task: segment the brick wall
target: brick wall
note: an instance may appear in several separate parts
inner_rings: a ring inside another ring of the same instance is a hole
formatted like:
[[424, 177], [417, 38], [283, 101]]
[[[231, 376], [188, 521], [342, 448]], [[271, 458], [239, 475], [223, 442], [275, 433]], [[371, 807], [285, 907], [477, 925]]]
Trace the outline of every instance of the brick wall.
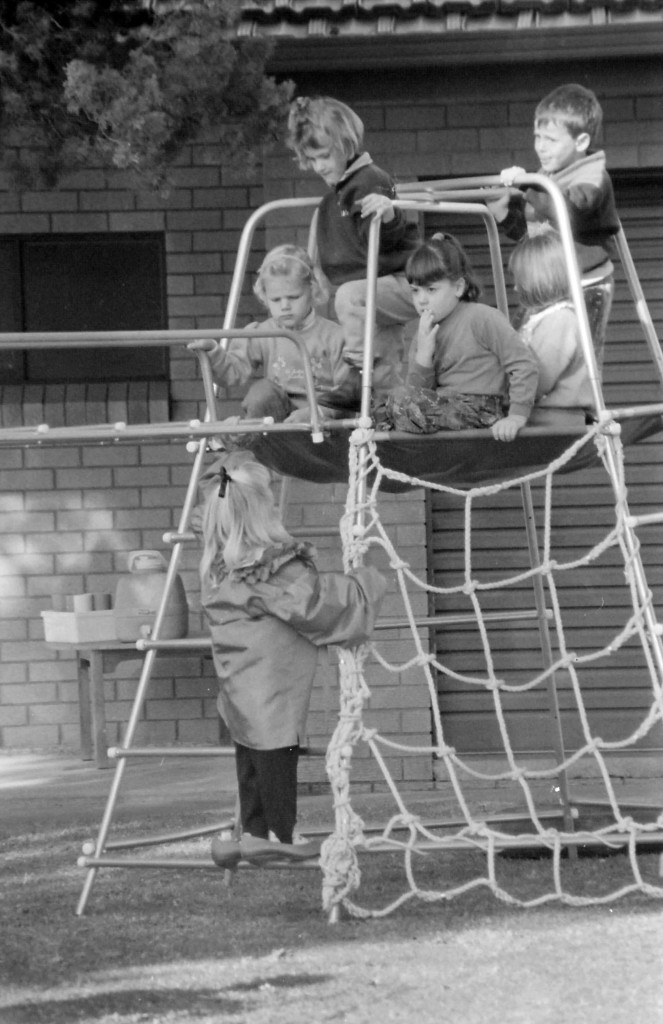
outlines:
[[[79, 743], [77, 694], [73, 659], [44, 645], [40, 610], [50, 607], [54, 592], [112, 591], [130, 549], [162, 547], [162, 532], [176, 526], [192, 462], [182, 443], [144, 446], [0, 449], [0, 745], [5, 748], [62, 748], [75, 751]], [[659, 168], [663, 162], [663, 134], [659, 70], [648, 61], [626, 61], [609, 66], [520, 68], [446, 69], [389, 75], [325, 76], [298, 82], [301, 92], [327, 92], [353, 103], [367, 123], [367, 143], [375, 159], [401, 178], [492, 173], [513, 162], [534, 168], [530, 123], [536, 101], [561, 81], [581, 81], [597, 90], [605, 110], [604, 140], [610, 168]], [[264, 201], [288, 196], [321, 194], [321, 182], [299, 173], [286, 150], [273, 151], [252, 180], [220, 170], [220, 152], [202, 144], [186, 151], [176, 170], [176, 187], [167, 199], [134, 195], [124, 187], [122, 176], [95, 169], [68, 177], [54, 193], [13, 194], [7, 181], [0, 181], [0, 233], [163, 230], [166, 239], [169, 326], [178, 329], [220, 325], [241, 229], [249, 213]], [[207, 743], [218, 740], [219, 729], [214, 705], [216, 686], [209, 664], [190, 658], [160, 666], [139, 727], [139, 742]], [[370, 668], [372, 696], [367, 718], [388, 733], [422, 742], [429, 736], [429, 698], [419, 678], [388, 678]], [[425, 571], [424, 501], [420, 491], [385, 500], [381, 511], [402, 553], [418, 570]], [[291, 498], [292, 526], [339, 519], [345, 488], [295, 484]], [[178, 420], [200, 415], [202, 392], [196, 361], [184, 350], [171, 358], [171, 415]], [[336, 712], [336, 667], [323, 657], [311, 711], [310, 739], [323, 742], [333, 726]], [[116, 742], [126, 721], [139, 667], [133, 662], [107, 682], [109, 741]], [[257, 250], [295, 237], [306, 242], [308, 217], [296, 212], [276, 214], [256, 240]], [[196, 551], [185, 554], [182, 574], [192, 606], [192, 631], [198, 631]], [[421, 783], [432, 779], [429, 759], [400, 762], [396, 774]], [[339, 540], [334, 536], [316, 541], [324, 568], [340, 569]], [[261, 314], [247, 293], [238, 322]], [[315, 781], [324, 769], [313, 765], [303, 768], [303, 779]], [[399, 636], [384, 641], [401, 654], [407, 639]], [[367, 762], [362, 778], [370, 784], [372, 769]]]
[[[498, 173], [501, 168], [515, 163], [535, 171], [536, 160], [532, 145], [533, 114], [537, 102], [554, 87], [567, 82], [578, 82], [595, 91], [604, 110], [603, 145], [607, 153], [609, 169], [659, 168], [663, 167], [663, 102], [660, 85], [660, 59], [648, 58], [595, 59], [582, 64], [555, 59], [554, 63], [439, 67], [419, 70], [401, 69], [298, 77], [297, 88], [304, 94], [330, 94], [353, 105], [366, 123], [366, 141], [372, 156], [404, 182], [419, 176], [440, 177]], [[292, 176], [292, 162], [286, 155], [278, 171], [290, 181], [291, 194], [301, 189]], [[312, 177], [308, 178], [307, 189], [312, 187]]]

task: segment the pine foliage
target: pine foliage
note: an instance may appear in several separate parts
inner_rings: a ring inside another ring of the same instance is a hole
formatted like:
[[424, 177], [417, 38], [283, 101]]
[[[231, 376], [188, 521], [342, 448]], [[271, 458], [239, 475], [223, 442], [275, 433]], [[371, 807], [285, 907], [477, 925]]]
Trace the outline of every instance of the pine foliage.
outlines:
[[18, 188], [54, 187], [65, 171], [99, 163], [131, 172], [137, 188], [163, 190], [168, 184], [169, 169], [185, 145], [200, 138], [221, 146], [224, 161], [246, 165], [254, 160], [262, 145], [280, 136], [293, 83], [278, 83], [264, 72], [270, 48], [265, 40], [239, 39], [231, 32], [240, 11], [240, 0], [133, 0], [5, 0], [0, 11], [0, 121], [4, 142], [2, 160]]

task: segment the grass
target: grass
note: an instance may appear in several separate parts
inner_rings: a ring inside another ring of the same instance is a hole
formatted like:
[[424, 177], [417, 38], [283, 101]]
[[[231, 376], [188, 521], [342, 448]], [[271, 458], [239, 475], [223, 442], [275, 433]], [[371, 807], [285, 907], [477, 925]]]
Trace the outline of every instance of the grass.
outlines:
[[[99, 873], [85, 916], [73, 915], [85, 874], [75, 863], [89, 828], [31, 830], [3, 841], [0, 892], [4, 922], [0, 937], [0, 1018], [4, 1024], [134, 1024], [138, 1022], [289, 1024], [346, 1021], [352, 1024], [377, 1021], [533, 1024], [544, 1021], [568, 1022], [663, 1021], [663, 925], [661, 901], [638, 892], [606, 904], [575, 908], [554, 903], [527, 910], [497, 900], [485, 886], [441, 902], [410, 901], [389, 917], [364, 921], [346, 918], [331, 927], [321, 909], [321, 877], [318, 870], [248, 870], [238, 872], [228, 888], [221, 871], [104, 869]], [[601, 896], [633, 881], [626, 855], [566, 861], [563, 872], [566, 889], [584, 896]], [[481, 854], [447, 853], [416, 859], [417, 884], [430, 891], [461, 885], [484, 871]], [[401, 855], [362, 856], [361, 904], [382, 907], [405, 890]], [[551, 861], [544, 858], [497, 858], [498, 882], [525, 900], [551, 889]], [[638, 857], [644, 880], [661, 887], [657, 853]], [[186, 815], [161, 823], [169, 829], [187, 827]], [[124, 823], [117, 832], [134, 835], [137, 826]]]

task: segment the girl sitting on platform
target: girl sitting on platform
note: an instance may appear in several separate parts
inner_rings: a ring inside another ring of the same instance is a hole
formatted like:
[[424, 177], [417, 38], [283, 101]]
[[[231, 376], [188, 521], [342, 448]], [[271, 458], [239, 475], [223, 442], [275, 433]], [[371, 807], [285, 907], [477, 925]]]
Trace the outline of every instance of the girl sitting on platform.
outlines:
[[593, 399], [587, 362], [582, 351], [577, 315], [571, 300], [567, 265], [560, 236], [554, 229], [522, 239], [511, 254], [509, 267], [524, 313], [520, 320], [519, 334], [537, 361], [539, 374], [535, 405], [529, 420], [530, 425], [560, 426], [584, 423], [592, 411]]
[[[211, 338], [193, 341], [188, 348], [209, 350], [214, 381], [225, 386], [246, 385], [256, 370], [262, 370], [265, 376], [250, 386], [242, 402], [243, 416], [260, 419], [270, 416], [274, 422], [308, 422], [311, 414], [307, 404], [303, 361], [297, 346], [278, 330], [286, 330], [298, 336], [304, 343], [309, 356], [316, 392], [325, 393], [345, 380], [350, 370], [343, 359], [344, 335], [339, 325], [319, 315], [315, 308], [327, 301], [327, 289], [319, 272], [304, 248], [285, 244], [272, 249], [263, 260], [254, 287], [254, 293], [271, 314], [268, 320], [250, 325], [248, 329], [270, 330], [270, 336], [233, 338], [225, 349]], [[234, 436], [233, 443], [249, 445], [256, 435], [247, 433]], [[331, 409], [319, 410], [327, 418], [339, 418], [344, 414]]]
[[406, 274], [420, 319], [417, 333], [410, 348], [409, 369], [405, 387], [395, 389], [375, 411], [377, 427], [416, 433], [431, 433], [441, 430], [490, 427], [494, 438], [501, 441], [512, 441], [527, 421], [534, 401], [537, 382], [537, 367], [532, 355], [501, 312], [477, 301], [480, 288], [467, 256], [459, 242], [450, 234], [436, 234], [413, 253], [406, 264]]
[[247, 451], [234, 451], [221, 456], [216, 486], [207, 489], [202, 526], [204, 547], [201, 562], [201, 602], [210, 627], [215, 667], [220, 681], [219, 708], [234, 741], [242, 833], [238, 839], [214, 838], [211, 855], [218, 866], [231, 867], [241, 859], [257, 863], [272, 859], [303, 860], [319, 854], [318, 842], [292, 842], [297, 810], [297, 764], [320, 646], [335, 644], [351, 647], [368, 640], [387, 585], [383, 576], [373, 567], [360, 567], [349, 573], [317, 573], [313, 546], [294, 540], [283, 526], [271, 492], [269, 471]]

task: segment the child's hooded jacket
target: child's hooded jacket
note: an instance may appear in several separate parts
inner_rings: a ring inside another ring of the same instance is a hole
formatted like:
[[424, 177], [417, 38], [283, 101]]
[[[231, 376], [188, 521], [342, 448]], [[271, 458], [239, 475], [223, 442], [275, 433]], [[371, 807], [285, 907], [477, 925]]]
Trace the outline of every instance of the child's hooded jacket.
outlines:
[[220, 681], [219, 708], [234, 741], [253, 749], [277, 749], [302, 742], [319, 647], [334, 644], [350, 647], [364, 642], [371, 634], [386, 586], [385, 578], [373, 567], [361, 567], [347, 575], [340, 573], [318, 573], [313, 560], [314, 550], [309, 544], [294, 542], [265, 550], [259, 562], [227, 572], [221, 566], [218, 586], [204, 585], [201, 599], [212, 637], [214, 664]]

